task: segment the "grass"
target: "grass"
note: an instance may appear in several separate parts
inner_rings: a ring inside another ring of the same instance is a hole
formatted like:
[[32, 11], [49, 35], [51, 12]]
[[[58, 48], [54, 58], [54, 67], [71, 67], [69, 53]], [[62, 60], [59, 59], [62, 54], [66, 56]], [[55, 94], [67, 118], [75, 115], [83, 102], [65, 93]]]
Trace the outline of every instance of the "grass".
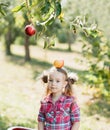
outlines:
[[[92, 103], [90, 105], [89, 104], [86, 111], [87, 115], [90, 115], [91, 116], [91, 115], [96, 115], [97, 113], [100, 114], [100, 116], [105, 117], [105, 118], [109, 118], [110, 117], [110, 103], [109, 102], [106, 102], [106, 100], [105, 101], [101, 99], [95, 99], [95, 100], [91, 101]], [[89, 102], [91, 102], [89, 101]], [[98, 119], [98, 118], [97, 119]]]
[[[37, 128], [37, 116], [40, 104], [40, 99], [41, 99], [45, 89], [43, 85], [41, 82], [36, 80], [36, 78], [43, 70], [47, 69], [52, 66], [52, 64], [53, 60], [58, 58], [65, 59], [65, 65], [68, 69], [68, 70], [77, 72], [79, 76], [83, 76], [84, 73], [86, 73], [86, 62], [85, 64], [81, 64], [78, 62], [76, 62], [75, 58], [83, 59], [83, 58], [80, 53], [72, 52], [57, 51], [57, 49], [53, 51], [54, 50], [43, 50], [43, 49], [39, 47], [35, 47], [31, 46], [30, 48], [32, 60], [29, 62], [24, 62], [24, 50], [22, 46], [14, 46], [13, 44], [12, 48], [13, 54], [14, 55], [6, 57], [3, 52], [4, 51], [0, 50], [0, 59], [1, 63], [0, 70], [0, 120], [0, 130], [6, 130], [8, 127], [16, 125], [24, 126], [33, 128]], [[80, 130], [102, 130], [109, 129], [110, 127], [109, 114], [110, 110], [110, 106], [106, 103], [101, 100], [100, 101], [94, 100], [91, 102], [90, 97], [91, 99], [90, 91], [89, 89], [89, 94], [84, 94], [82, 93], [87, 91], [86, 88], [83, 83], [80, 82], [76, 85], [80, 87], [75, 88], [78, 96], [78, 101], [80, 105], [81, 109], [81, 125]], [[73, 51], [74, 49], [75, 45], [74, 47], [73, 45]], [[90, 125], [93, 124], [95, 125]]]

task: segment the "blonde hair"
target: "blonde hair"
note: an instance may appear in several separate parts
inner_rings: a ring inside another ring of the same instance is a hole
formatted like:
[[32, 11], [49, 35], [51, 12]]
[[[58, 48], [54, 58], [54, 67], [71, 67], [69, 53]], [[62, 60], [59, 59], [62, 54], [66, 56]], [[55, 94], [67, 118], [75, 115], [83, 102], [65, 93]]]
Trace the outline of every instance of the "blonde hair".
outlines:
[[[72, 96], [73, 95], [72, 86], [78, 79], [77, 75], [74, 73], [68, 73], [66, 69], [64, 67], [60, 68], [53, 67], [51, 68], [46, 72], [46, 71], [42, 74], [41, 78], [44, 83], [48, 83], [49, 77], [50, 72], [53, 71], [57, 71], [65, 75], [65, 80], [67, 81], [67, 85], [66, 85], [63, 93], [67, 96]], [[48, 84], [46, 90], [46, 95], [52, 94], [51, 93], [51, 92], [48, 86]]]

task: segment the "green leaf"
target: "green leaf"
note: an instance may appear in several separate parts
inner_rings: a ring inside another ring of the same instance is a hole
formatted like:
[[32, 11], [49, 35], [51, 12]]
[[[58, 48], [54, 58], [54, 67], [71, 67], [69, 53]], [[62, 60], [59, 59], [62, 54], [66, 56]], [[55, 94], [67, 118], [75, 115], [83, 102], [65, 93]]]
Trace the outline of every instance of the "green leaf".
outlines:
[[31, 7], [32, 3], [32, 0], [29, 0], [29, 4]]
[[90, 31], [86, 29], [83, 29], [84, 34], [88, 37], [90, 33]]
[[98, 35], [98, 34], [97, 30], [90, 30], [90, 35], [94, 37], [95, 39]]
[[12, 9], [12, 12], [17, 12], [21, 10], [21, 9], [25, 7], [25, 2], [21, 3], [23, 4], [17, 6]]
[[5, 13], [1, 7], [0, 5], [0, 13], [5, 16]]
[[41, 9], [42, 14], [45, 14], [49, 12], [51, 4], [50, 6], [50, 2], [47, 1], [45, 5], [44, 3], [44, 5]]
[[44, 41], [44, 45], [43, 49], [46, 49], [48, 46], [48, 42], [46, 41]]
[[8, 6], [8, 4], [4, 3], [0, 3], [0, 6]]
[[45, 26], [49, 25], [53, 23], [55, 19], [53, 15], [53, 13], [47, 20], [43, 22], [38, 22], [37, 20], [36, 24], [39, 25]]
[[49, 43], [48, 48], [55, 46], [55, 41], [53, 41]]
[[75, 25], [72, 25], [72, 29], [74, 33], [76, 33], [76, 29]]
[[44, 40], [44, 45], [43, 49], [47, 49], [56, 45], [55, 44], [54, 38], [53, 36], [51, 40], [49, 37], [46, 37]]
[[108, 61], [109, 62], [105, 61], [104, 64], [104, 65], [109, 67], [110, 66], [110, 62]]
[[103, 89], [102, 93], [106, 96], [110, 95], [109, 94], [109, 90], [108, 92], [106, 89]]
[[53, 16], [52, 18], [48, 20], [48, 23], [47, 21], [45, 25], [51, 25], [54, 21], [55, 20]]
[[85, 77], [89, 80], [89, 83], [91, 81], [95, 83], [96, 81], [97, 83], [97, 77], [96, 76], [91, 74], [87, 74]]
[[82, 46], [82, 50], [83, 49], [88, 46], [85, 44]]
[[6, 15], [3, 9], [2, 10], [2, 6], [8, 6], [8, 4], [4, 3], [0, 3], [0, 13], [5, 16]]
[[56, 7], [56, 17], [58, 17], [61, 13], [61, 6], [60, 2], [57, 2], [55, 3]]

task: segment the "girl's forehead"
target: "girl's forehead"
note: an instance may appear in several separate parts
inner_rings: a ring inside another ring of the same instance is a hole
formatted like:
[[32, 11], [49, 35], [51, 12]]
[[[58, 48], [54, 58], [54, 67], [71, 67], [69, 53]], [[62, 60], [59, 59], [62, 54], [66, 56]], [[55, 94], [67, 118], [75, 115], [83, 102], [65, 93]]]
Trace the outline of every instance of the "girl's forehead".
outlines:
[[50, 71], [49, 77], [52, 77], [61, 78], [66, 76], [62, 73], [57, 71], [52, 71], [51, 73]]

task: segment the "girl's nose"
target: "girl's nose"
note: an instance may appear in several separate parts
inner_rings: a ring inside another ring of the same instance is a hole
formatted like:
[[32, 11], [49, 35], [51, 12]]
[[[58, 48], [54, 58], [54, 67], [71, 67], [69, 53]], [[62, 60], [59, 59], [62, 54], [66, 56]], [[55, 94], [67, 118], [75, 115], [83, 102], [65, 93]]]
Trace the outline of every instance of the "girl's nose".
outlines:
[[55, 80], [54, 82], [53, 80], [52, 85], [55, 86], [56, 84]]

